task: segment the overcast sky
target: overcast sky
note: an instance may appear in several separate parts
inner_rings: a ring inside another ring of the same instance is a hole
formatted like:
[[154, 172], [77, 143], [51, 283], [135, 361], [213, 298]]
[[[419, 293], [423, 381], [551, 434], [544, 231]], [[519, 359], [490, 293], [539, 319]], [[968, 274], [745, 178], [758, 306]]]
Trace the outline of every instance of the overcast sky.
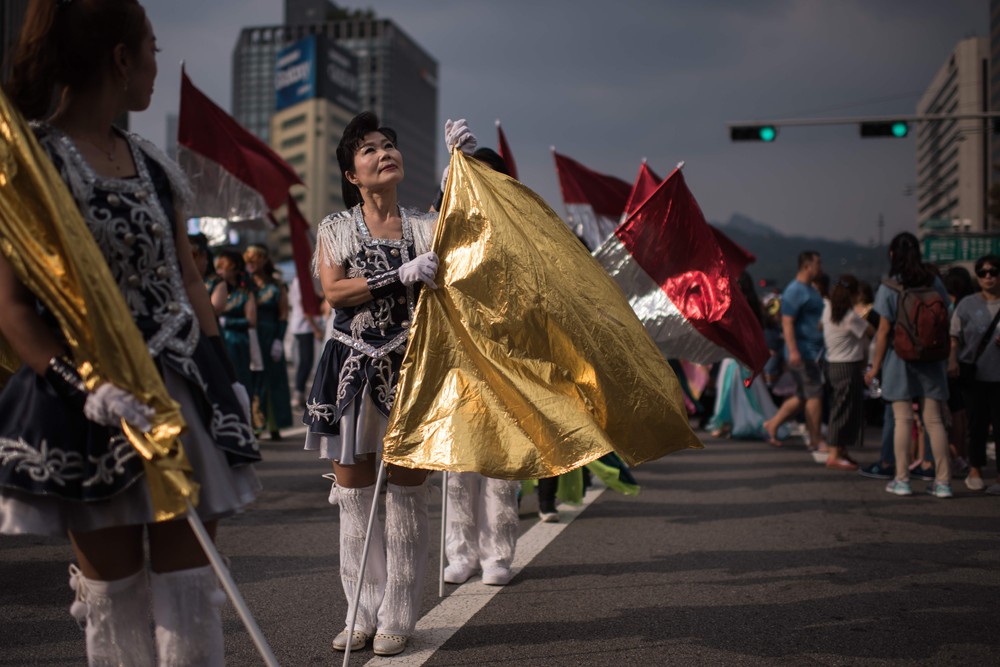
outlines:
[[[857, 126], [784, 128], [775, 144], [731, 143], [724, 123], [735, 120], [914, 113], [917, 100], [961, 38], [989, 35], [988, 0], [532, 0], [340, 0], [340, 7], [373, 9], [381, 17], [390, 18], [439, 61], [439, 119], [466, 117], [483, 145], [496, 146], [495, 118], [501, 119], [523, 182], [564, 213], [549, 146], [597, 171], [633, 181], [643, 156], [661, 176], [684, 159], [686, 180], [709, 220], [723, 222], [739, 212], [785, 233], [872, 242], [880, 212], [886, 218], [886, 239], [898, 230], [915, 229], [915, 198], [903, 191], [915, 182], [914, 140], [859, 139]], [[177, 110], [180, 60], [184, 59], [194, 83], [229, 111], [232, 50], [242, 27], [282, 22], [283, 0], [144, 0], [162, 50], [156, 92], [150, 110], [132, 117], [132, 129], [164, 145], [166, 115]], [[447, 160], [442, 140], [440, 166]]]

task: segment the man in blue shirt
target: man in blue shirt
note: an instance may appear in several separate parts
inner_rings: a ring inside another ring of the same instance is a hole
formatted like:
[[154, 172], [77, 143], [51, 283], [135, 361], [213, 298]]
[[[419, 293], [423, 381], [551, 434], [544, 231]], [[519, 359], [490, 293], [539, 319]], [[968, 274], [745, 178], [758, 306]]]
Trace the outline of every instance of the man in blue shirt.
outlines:
[[795, 380], [796, 394], [785, 401], [774, 416], [763, 424], [772, 445], [780, 445], [776, 435], [777, 429], [804, 405], [810, 449], [824, 451], [827, 447], [822, 441], [821, 431], [823, 382], [820, 364], [824, 351], [824, 340], [820, 323], [824, 307], [823, 298], [812, 284], [822, 271], [820, 254], [813, 251], [805, 251], [799, 254], [797, 274], [781, 295], [781, 323], [785, 341], [785, 358], [789, 372]]

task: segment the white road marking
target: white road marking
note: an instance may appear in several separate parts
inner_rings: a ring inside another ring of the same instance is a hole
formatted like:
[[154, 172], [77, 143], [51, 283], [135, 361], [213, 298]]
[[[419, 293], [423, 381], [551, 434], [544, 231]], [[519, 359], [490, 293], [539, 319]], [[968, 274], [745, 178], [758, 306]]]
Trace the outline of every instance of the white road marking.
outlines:
[[[476, 578], [461, 585], [418, 621], [415, 633], [403, 654], [390, 657], [375, 657], [365, 665], [390, 665], [402, 667], [420, 667], [449, 639], [496, 595], [504, 586], [487, 586]], [[521, 571], [604, 491], [605, 487], [589, 489], [580, 506], [561, 505], [559, 509], [560, 523], [537, 523], [518, 539], [512, 569], [515, 581]], [[426, 581], [426, 585], [438, 585], [436, 581]]]

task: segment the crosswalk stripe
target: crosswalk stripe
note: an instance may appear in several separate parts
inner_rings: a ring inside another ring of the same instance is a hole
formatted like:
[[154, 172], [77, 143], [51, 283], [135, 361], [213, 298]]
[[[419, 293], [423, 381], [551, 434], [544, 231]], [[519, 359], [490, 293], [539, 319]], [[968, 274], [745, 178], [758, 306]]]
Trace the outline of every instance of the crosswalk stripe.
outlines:
[[[504, 586], [487, 586], [477, 578], [460, 586], [418, 621], [415, 633], [408, 644], [405, 652], [397, 656], [372, 658], [366, 665], [390, 665], [402, 667], [418, 667], [426, 662], [435, 652], [492, 599]], [[602, 487], [589, 489], [579, 507], [563, 505], [559, 509], [560, 523], [537, 523], [518, 539], [512, 569], [515, 581], [521, 570], [526, 566], [596, 499], [607, 489]], [[426, 585], [437, 585], [436, 581], [428, 581]]]

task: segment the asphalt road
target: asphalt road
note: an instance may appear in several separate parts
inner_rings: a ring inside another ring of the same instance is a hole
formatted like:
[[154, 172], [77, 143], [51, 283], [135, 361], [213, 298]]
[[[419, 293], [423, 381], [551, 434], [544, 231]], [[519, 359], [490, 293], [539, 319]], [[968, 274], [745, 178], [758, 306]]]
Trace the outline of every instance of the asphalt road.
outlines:
[[[509, 585], [498, 590], [469, 619], [445, 621], [450, 638], [432, 652], [431, 632], [417, 632], [428, 665], [966, 665], [1000, 663], [1000, 498], [967, 492], [958, 480], [954, 500], [938, 500], [923, 494], [924, 482], [914, 481], [915, 497], [901, 498], [885, 493], [882, 482], [824, 469], [799, 444], [777, 449], [762, 443], [706, 439], [704, 450], [683, 452], [635, 469], [643, 490], [637, 498], [602, 492], [530, 560]], [[340, 665], [341, 655], [330, 650], [330, 640], [342, 628], [346, 605], [337, 574], [337, 522], [335, 509], [327, 504], [326, 467], [302, 449], [299, 436], [264, 443], [265, 462], [258, 468], [266, 491], [249, 511], [222, 524], [218, 540], [241, 590], [282, 665]], [[83, 634], [67, 612], [73, 595], [67, 586], [68, 547], [64, 541], [0, 536], [0, 666], [85, 665]], [[232, 607], [227, 605], [225, 619], [228, 665], [263, 665]], [[428, 619], [441, 609], [436, 582], [440, 505], [436, 500], [430, 516], [434, 530], [423, 609]], [[420, 664], [403, 654], [399, 660], [374, 659], [370, 649], [352, 655], [351, 665]], [[874, 429], [856, 458], [867, 463], [877, 457]], [[446, 587], [446, 595], [475, 595], [486, 586]], [[534, 529], [538, 519], [526, 513], [521, 520], [523, 535]]]

